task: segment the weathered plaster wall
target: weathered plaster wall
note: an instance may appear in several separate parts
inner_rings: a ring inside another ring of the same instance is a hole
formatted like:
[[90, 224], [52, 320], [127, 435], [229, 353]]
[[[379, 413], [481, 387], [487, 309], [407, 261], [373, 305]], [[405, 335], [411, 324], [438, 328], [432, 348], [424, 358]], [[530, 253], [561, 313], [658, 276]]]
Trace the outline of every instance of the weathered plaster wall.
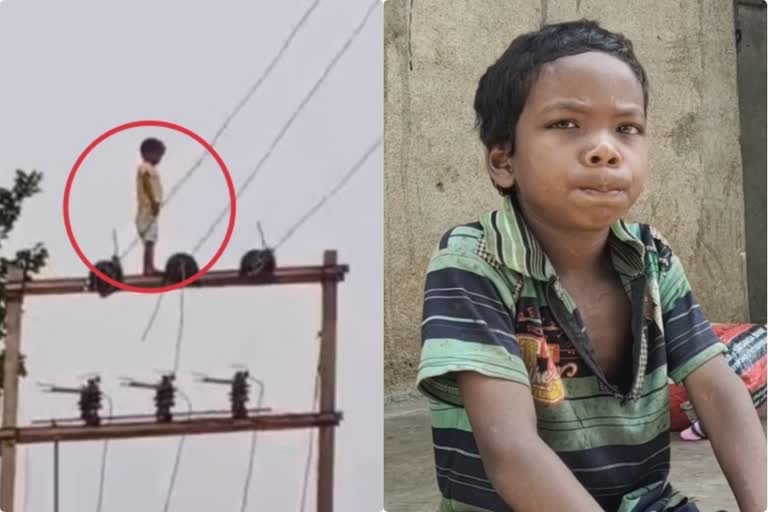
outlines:
[[472, 101], [478, 78], [515, 36], [542, 23], [584, 17], [599, 19], [605, 27], [625, 33], [632, 39], [651, 80], [650, 124], [652, 176], [650, 186], [633, 212], [633, 217], [652, 222], [664, 233], [684, 262], [690, 281], [709, 318], [715, 321], [745, 320], [748, 316], [744, 258], [744, 219], [733, 7], [730, 1], [651, 2], [603, 0], [545, 1], [523, 0], [387, 0], [385, 9], [385, 386], [389, 394], [412, 389], [418, 357], [422, 289], [425, 266], [438, 238], [449, 226], [474, 220], [480, 211], [497, 207], [499, 199], [484, 173], [482, 150], [473, 127]]

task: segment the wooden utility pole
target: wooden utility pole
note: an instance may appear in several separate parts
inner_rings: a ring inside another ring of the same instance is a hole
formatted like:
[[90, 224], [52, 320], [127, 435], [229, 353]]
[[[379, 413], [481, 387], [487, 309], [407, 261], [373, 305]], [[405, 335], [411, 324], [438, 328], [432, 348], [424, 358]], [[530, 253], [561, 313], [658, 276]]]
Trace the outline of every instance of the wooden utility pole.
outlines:
[[[337, 281], [325, 279], [322, 283], [322, 323], [320, 357], [321, 390], [320, 399], [320, 412], [331, 412], [335, 410], [336, 376], [335, 372], [336, 360], [337, 302]], [[333, 512], [334, 468], [334, 427], [319, 427], [318, 478], [317, 498], [318, 512]], [[337, 263], [335, 252], [326, 252], [324, 258], [324, 267], [335, 267]]]
[[[18, 399], [18, 372], [20, 356], [22, 305], [23, 295], [19, 294], [6, 295], [6, 316], [5, 320], [6, 330], [4, 362], [3, 395], [3, 429], [15, 429], [17, 425]], [[16, 439], [4, 439], [0, 445], [0, 509], [7, 512], [14, 512], [16, 460]], [[12, 266], [7, 270], [8, 281], [24, 284], [24, 271], [17, 266]]]
[[[238, 270], [210, 271], [194, 283], [200, 288], [213, 287], [320, 283], [322, 291], [322, 330], [319, 367], [321, 386], [320, 410], [315, 412], [266, 414], [269, 409], [254, 411], [251, 417], [237, 419], [210, 411], [202, 411], [171, 422], [140, 421], [145, 415], [104, 418], [100, 426], [87, 426], [80, 424], [63, 425], [58, 422], [48, 425], [18, 427], [17, 422], [18, 394], [18, 374], [21, 339], [21, 308], [24, 295], [52, 295], [90, 293], [86, 278], [47, 279], [24, 282], [21, 269], [10, 269], [8, 282], [5, 288], [7, 334], [5, 343], [3, 421], [0, 436], [1, 475], [0, 480], [0, 511], [14, 512], [14, 497], [17, 444], [83, 441], [145, 437], [177, 436], [250, 431], [319, 428], [318, 481], [318, 512], [333, 512], [334, 432], [343, 415], [335, 410], [336, 368], [337, 288], [349, 270], [347, 265], [338, 265], [336, 251], [325, 251], [322, 266], [283, 267], [258, 276], [241, 276]], [[157, 287], [165, 285], [161, 276], [126, 276], [123, 282], [140, 287]]]

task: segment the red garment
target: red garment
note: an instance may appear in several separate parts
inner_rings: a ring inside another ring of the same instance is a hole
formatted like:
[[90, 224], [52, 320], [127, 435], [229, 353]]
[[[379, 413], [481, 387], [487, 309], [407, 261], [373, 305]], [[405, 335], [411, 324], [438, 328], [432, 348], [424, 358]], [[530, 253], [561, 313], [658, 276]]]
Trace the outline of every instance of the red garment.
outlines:
[[[725, 355], [728, 364], [740, 377], [751, 395], [756, 408], [765, 403], [766, 395], [766, 326], [751, 324], [712, 324], [713, 331], [727, 347]], [[674, 432], [682, 431], [691, 425], [691, 421], [681, 407], [688, 399], [685, 386], [669, 383], [670, 421], [670, 430]]]
[[681, 406], [687, 399], [687, 395], [685, 387], [681, 385], [669, 384], [670, 421], [670, 430], [674, 432], [678, 432], [687, 428], [691, 423], [687, 415], [682, 411]]

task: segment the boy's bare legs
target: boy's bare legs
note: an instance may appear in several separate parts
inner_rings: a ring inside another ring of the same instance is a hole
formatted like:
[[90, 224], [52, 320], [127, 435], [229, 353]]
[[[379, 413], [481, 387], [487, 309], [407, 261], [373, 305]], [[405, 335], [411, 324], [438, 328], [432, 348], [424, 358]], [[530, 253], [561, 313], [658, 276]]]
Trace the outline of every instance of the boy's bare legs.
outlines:
[[144, 275], [156, 275], [157, 271], [154, 265], [154, 249], [155, 243], [148, 241], [144, 243], [144, 254], [143, 271]]

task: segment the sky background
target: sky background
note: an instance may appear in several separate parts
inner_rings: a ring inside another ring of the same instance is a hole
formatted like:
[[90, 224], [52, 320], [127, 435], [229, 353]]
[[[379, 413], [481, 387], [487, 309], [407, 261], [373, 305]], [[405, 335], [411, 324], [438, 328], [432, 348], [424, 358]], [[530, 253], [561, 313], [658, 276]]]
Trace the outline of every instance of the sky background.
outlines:
[[[64, 182], [76, 158], [95, 137], [117, 125], [138, 119], [160, 119], [180, 124], [209, 139], [270, 62], [313, 0], [290, 2], [201, 2], [136, 0], [131, 2], [4, 0], [0, 4], [0, 141], [0, 186], [11, 186], [15, 168], [44, 172], [43, 193], [28, 201], [5, 253], [43, 240], [52, 254], [46, 276], [85, 276], [88, 272], [67, 241], [61, 213]], [[337, 432], [336, 511], [380, 510], [383, 502], [382, 371], [383, 160], [380, 147], [348, 185], [277, 252], [279, 265], [320, 264], [325, 249], [335, 249], [352, 270], [339, 290], [338, 406], [345, 418]], [[383, 133], [383, 16], [379, 4], [357, 38], [297, 119], [237, 204], [237, 222], [230, 244], [215, 268], [234, 268], [247, 250], [260, 245], [256, 222], [261, 220], [269, 243], [276, 242], [295, 221], [323, 196]], [[153, 412], [152, 394], [118, 386], [121, 375], [152, 380], [171, 368], [180, 312], [179, 291], [166, 295], [156, 323], [145, 343], [140, 340], [157, 296], [121, 293], [104, 300], [95, 295], [29, 297], [24, 305], [22, 351], [28, 356], [29, 376], [22, 381], [20, 421], [77, 415], [77, 396], [41, 394], [37, 381], [76, 386], [84, 374], [99, 372], [119, 414]], [[320, 314], [320, 286], [187, 290], [179, 384], [197, 409], [228, 407], [227, 388], [195, 383], [191, 371], [230, 377], [233, 364], [244, 364], [266, 384], [265, 405], [280, 411], [306, 411], [311, 408]], [[280, 61], [216, 146], [238, 188], [372, 4], [366, 0], [321, 0]], [[95, 148], [78, 171], [72, 190], [71, 218], [77, 241], [91, 261], [108, 258], [112, 253], [111, 229], [117, 229], [122, 250], [134, 236], [135, 172], [140, 140], [149, 135], [160, 137], [169, 149], [159, 169], [167, 191], [203, 151], [197, 142], [171, 130], [146, 128], [122, 132]], [[188, 437], [170, 511], [239, 511], [251, 434]], [[112, 512], [163, 509], [178, 437], [110, 442], [103, 509]], [[259, 434], [249, 510], [298, 511], [310, 430]], [[161, 267], [173, 252], [189, 251], [228, 202], [223, 177], [210, 157], [163, 212], [156, 260]], [[61, 511], [95, 511], [102, 442], [62, 444]], [[20, 449], [17, 482], [18, 509], [28, 512], [52, 511], [52, 445]], [[196, 257], [201, 267], [222, 241], [226, 225], [222, 223]], [[141, 267], [138, 247], [122, 263], [131, 274]], [[306, 510], [315, 510], [315, 466], [313, 462]]]

